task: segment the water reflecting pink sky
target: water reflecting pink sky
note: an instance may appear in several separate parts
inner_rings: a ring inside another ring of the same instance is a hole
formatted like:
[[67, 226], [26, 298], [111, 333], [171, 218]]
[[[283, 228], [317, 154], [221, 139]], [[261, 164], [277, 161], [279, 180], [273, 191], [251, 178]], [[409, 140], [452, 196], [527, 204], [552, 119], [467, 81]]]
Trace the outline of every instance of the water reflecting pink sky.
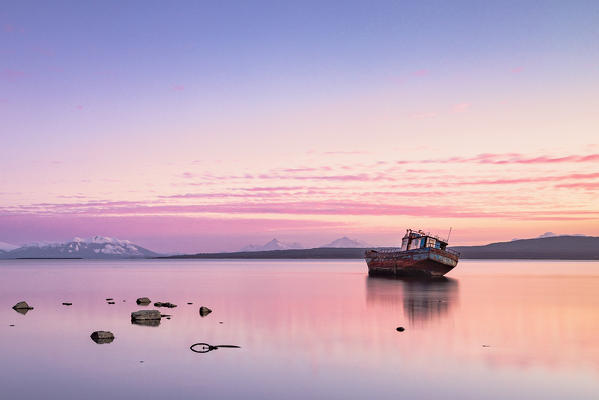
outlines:
[[[599, 393], [599, 262], [515, 261], [462, 261], [446, 280], [430, 282], [404, 281], [368, 277], [363, 261], [197, 261], [193, 260], [83, 261], [0, 260], [0, 338], [0, 385], [7, 398], [183, 398], [387, 398], [592, 399]], [[155, 306], [136, 306], [135, 299], [144, 296], [177, 304], [177, 308], [160, 310], [173, 316], [156, 327], [131, 325], [130, 312]], [[202, 355], [191, 352], [188, 346], [197, 342], [240, 345], [241, 349], [220, 349]], [[111, 344], [96, 344], [88, 336], [95, 330], [111, 330], [117, 338]], [[23, 316], [10, 308], [21, 299], [36, 308]], [[203, 319], [198, 312], [201, 304], [214, 310]], [[115, 305], [108, 305], [105, 298], [115, 298]], [[394, 329], [400, 325], [407, 329], [400, 333]], [[60, 304], [65, 301], [74, 303], [69, 307]]]

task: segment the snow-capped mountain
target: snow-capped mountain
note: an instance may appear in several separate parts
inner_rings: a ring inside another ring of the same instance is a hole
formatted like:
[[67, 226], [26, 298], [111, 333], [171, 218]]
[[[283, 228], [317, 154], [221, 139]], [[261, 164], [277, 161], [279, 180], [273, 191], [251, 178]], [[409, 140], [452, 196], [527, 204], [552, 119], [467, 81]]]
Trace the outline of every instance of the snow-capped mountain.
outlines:
[[7, 252], [18, 248], [20, 246], [18, 246], [3, 242], [0, 242], [0, 254], [2, 254], [2, 252]]
[[127, 240], [121, 240], [114, 238], [97, 236], [87, 239], [75, 238], [71, 241], [58, 243], [32, 243], [0, 254], [1, 258], [110, 258], [136, 258], [157, 256], [158, 254], [142, 247], [134, 244]]
[[271, 241], [263, 245], [250, 245], [243, 247], [240, 251], [244, 252], [259, 251], [283, 250], [292, 249], [303, 249], [304, 247], [299, 243], [293, 242], [295, 243], [288, 243], [282, 242], [277, 239], [272, 239]]
[[323, 248], [361, 248], [372, 247], [368, 243], [358, 240], [351, 239], [347, 237], [342, 237], [320, 247]]

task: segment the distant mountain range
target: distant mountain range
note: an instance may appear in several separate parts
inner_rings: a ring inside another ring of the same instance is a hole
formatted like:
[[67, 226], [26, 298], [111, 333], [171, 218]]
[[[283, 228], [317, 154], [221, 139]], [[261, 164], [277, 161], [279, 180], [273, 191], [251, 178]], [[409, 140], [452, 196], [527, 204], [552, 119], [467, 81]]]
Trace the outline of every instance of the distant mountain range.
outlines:
[[22, 258], [82, 258], [91, 259], [118, 258], [134, 258], [155, 257], [160, 255], [126, 240], [122, 240], [106, 237], [96, 236], [89, 239], [74, 238], [70, 241], [58, 243], [37, 243], [29, 244], [19, 247], [11, 245], [5, 246], [3, 242], [0, 252], [0, 258], [7, 258], [11, 259]]
[[[539, 238], [514, 240], [509, 242], [501, 242], [480, 246], [458, 246], [453, 248], [461, 253], [461, 259], [552, 259], [599, 260], [599, 237], [594, 237], [578, 235], [552, 236], [546, 234]], [[59, 243], [37, 243], [25, 245], [20, 247], [0, 242], [0, 258], [5, 259], [28, 258], [82, 258], [86, 259], [143, 258], [161, 257], [161, 255], [125, 240], [98, 236], [88, 239], [75, 238], [70, 241]], [[247, 246], [240, 252], [205, 253], [171, 256], [175, 258], [188, 258], [279, 259], [362, 259], [365, 248], [372, 247], [360, 241], [343, 237], [317, 248], [303, 249], [299, 243], [286, 243], [274, 239], [262, 246]]]
[[252, 244], [244, 247], [239, 251], [246, 252], [265, 251], [280, 250], [297, 249], [301, 249], [305, 248], [298, 242], [288, 243], [282, 242], [275, 238], [263, 245], [254, 245]]
[[[493, 243], [482, 246], [460, 246], [452, 248], [461, 253], [460, 259], [560, 259], [583, 260], [599, 260], [599, 237], [581, 236], [554, 236], [532, 239], [523, 239], [506, 242]], [[173, 256], [173, 258], [239, 259], [363, 259], [365, 248], [344, 248], [322, 247], [310, 249], [289, 249], [265, 251], [248, 251], [228, 253], [203, 253], [188, 255]]]
[[368, 243], [358, 240], [351, 239], [345, 236], [319, 247], [324, 248], [360, 248], [371, 247]]
[[0, 242], [0, 255], [7, 252], [18, 248], [19, 246], [14, 245], [3, 242]]
[[[301, 244], [296, 242], [288, 243], [290, 242], [282, 242], [275, 238], [263, 245], [249, 245], [242, 248], [239, 252], [249, 252], [270, 251], [281, 250], [304, 249], [306, 248]], [[358, 240], [354, 240], [347, 237], [343, 237], [318, 247], [325, 248], [357, 248], [370, 247], [367, 243]]]

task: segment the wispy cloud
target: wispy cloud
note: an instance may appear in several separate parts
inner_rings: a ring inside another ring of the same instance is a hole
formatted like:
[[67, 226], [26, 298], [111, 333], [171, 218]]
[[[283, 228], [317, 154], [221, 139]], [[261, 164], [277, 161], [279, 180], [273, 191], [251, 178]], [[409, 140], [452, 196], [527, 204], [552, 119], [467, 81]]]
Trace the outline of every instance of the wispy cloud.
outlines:
[[461, 157], [457, 156], [441, 159], [431, 159], [419, 161], [415, 161], [415, 163], [468, 163], [491, 164], [499, 165], [502, 164], [541, 164], [564, 163], [577, 163], [594, 162], [599, 161], [599, 154], [578, 155], [556, 156], [540, 155], [542, 156], [527, 156], [516, 153], [503, 154], [483, 153], [473, 157]]
[[576, 173], [564, 175], [552, 176], [546, 176], [524, 177], [500, 179], [469, 181], [460, 182], [460, 184], [475, 185], [495, 185], [514, 184], [527, 183], [550, 182], [569, 180], [575, 180], [594, 179], [599, 178], [599, 172], [595, 173]]
[[457, 113], [462, 113], [470, 110], [471, 106], [471, 103], [469, 103], [463, 102], [465, 103], [460, 103], [453, 105], [452, 110], [452, 112]]
[[2, 25], [2, 31], [6, 33], [16, 33], [14, 32], [23, 33], [24, 31], [24, 29], [13, 24], [7, 23], [6, 23]]
[[573, 189], [579, 189], [593, 191], [599, 191], [599, 182], [574, 182], [576, 183], [559, 184], [554, 187], [560, 188]]
[[0, 73], [0, 77], [7, 80], [15, 80], [23, 77], [25, 74], [23, 71], [11, 69], [3, 69]]
[[416, 119], [426, 119], [433, 118], [437, 116], [437, 113], [433, 112], [416, 112], [418, 113], [414, 113], [410, 114], [410, 117]]
[[33, 209], [25, 207], [21, 212], [6, 212], [0, 209], [0, 214], [9, 215], [35, 214], [40, 215], [140, 215], [181, 215], [214, 213], [223, 214], [242, 214], [257, 215], [274, 214], [297, 215], [343, 215], [354, 216], [358, 215], [369, 216], [410, 216], [440, 218], [503, 218], [520, 219], [533, 218], [537, 219], [568, 218], [576, 219], [581, 216], [599, 216], [599, 211], [589, 210], [563, 209], [556, 209], [536, 211], [485, 211], [464, 207], [436, 205], [391, 204], [354, 201], [313, 201], [291, 202], [265, 202], [261, 201], [256, 203], [248, 202], [233, 202], [221, 204], [165, 205], [124, 202], [96, 202], [61, 204], [39, 204]]
[[420, 69], [413, 72], [412, 75], [415, 76], [419, 77], [426, 76], [429, 74], [429, 70], [427, 69]]

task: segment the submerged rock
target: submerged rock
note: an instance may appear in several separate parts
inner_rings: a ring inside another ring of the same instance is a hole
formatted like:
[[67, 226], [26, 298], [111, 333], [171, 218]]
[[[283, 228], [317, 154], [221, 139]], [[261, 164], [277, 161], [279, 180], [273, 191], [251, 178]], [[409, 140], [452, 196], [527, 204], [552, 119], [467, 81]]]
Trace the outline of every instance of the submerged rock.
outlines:
[[71, 302], [63, 302], [62, 305], [69, 306], [73, 305], [72, 304]]
[[106, 303], [111, 304], [115, 304], [115, 302], [113, 301], [109, 301]]
[[173, 308], [178, 306], [169, 302], [157, 302], [153, 304], [155, 305], [153, 306], [158, 307], [162, 307]]
[[147, 305], [151, 303], [151, 300], [147, 297], [141, 297], [136, 300], [136, 303], [139, 305]]
[[94, 331], [90, 336], [93, 341], [98, 344], [111, 343], [115, 338], [113, 333], [108, 331]]
[[207, 307], [203, 306], [201, 306], [199, 310], [199, 315], [200, 313], [201, 317], [205, 317], [206, 316], [212, 312], [212, 310]]
[[115, 299], [112, 298], [106, 298], [106, 301], [111, 301]]
[[161, 315], [160, 311], [156, 310], [140, 310], [131, 313], [131, 320], [133, 321], [150, 320], [159, 320], [161, 319]]
[[12, 307], [15, 310], [31, 310], [34, 308], [30, 306], [29, 306], [27, 302], [23, 301], [20, 301]]
[[399, 332], [401, 332], [405, 331], [405, 328], [404, 327], [398, 327], [395, 329]]

